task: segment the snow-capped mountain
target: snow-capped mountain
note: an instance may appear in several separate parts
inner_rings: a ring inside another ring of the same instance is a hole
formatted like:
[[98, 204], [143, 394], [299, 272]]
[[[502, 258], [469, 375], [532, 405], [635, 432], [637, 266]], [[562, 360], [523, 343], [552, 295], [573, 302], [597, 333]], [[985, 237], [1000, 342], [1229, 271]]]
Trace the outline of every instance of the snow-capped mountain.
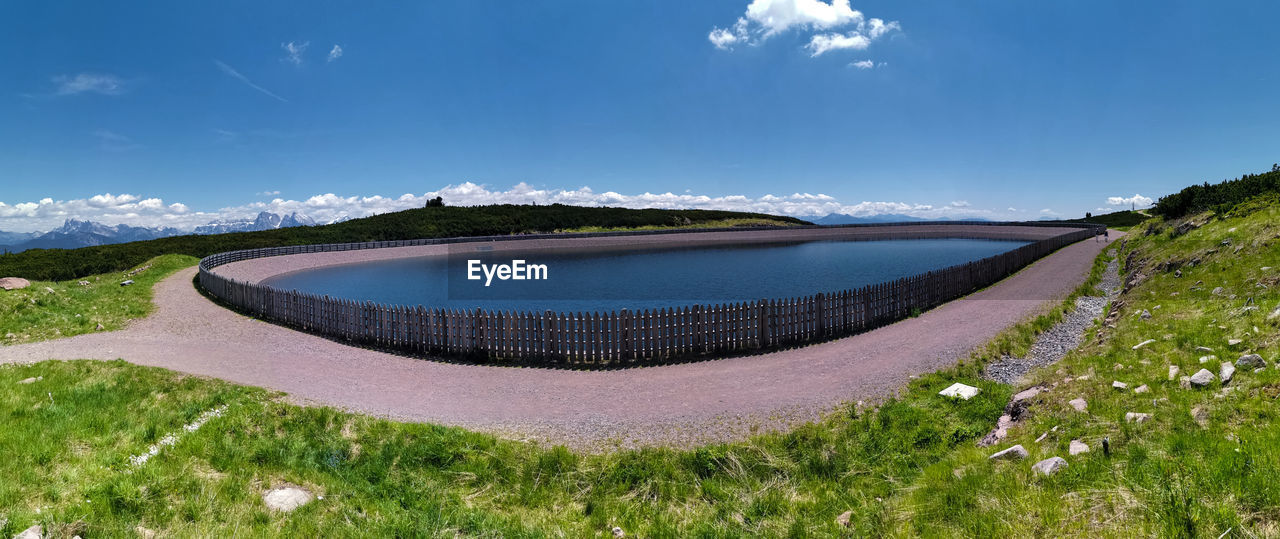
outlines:
[[270, 212], [262, 211], [254, 219], [227, 220], [215, 221], [209, 224], [196, 227], [193, 234], [219, 234], [224, 233], [257, 231], [300, 226], [312, 226], [317, 223], [310, 218], [297, 212], [284, 216]]
[[185, 234], [182, 230], [170, 227], [136, 227], [125, 225], [110, 226], [95, 222], [67, 219], [62, 226], [43, 234], [32, 233], [32, 237], [22, 241], [11, 243], [4, 249], [13, 252], [41, 248], [60, 248], [65, 249], [154, 239]]

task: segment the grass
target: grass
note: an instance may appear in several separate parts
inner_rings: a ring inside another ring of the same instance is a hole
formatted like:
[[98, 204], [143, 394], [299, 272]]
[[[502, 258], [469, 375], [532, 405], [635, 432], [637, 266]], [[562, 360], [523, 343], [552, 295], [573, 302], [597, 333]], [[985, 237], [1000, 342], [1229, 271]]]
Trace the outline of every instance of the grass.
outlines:
[[[1167, 379], [1168, 364], [1188, 375], [1200, 368], [1198, 345], [1227, 361], [1256, 350], [1274, 366], [1279, 318], [1267, 319], [1279, 300], [1280, 270], [1261, 270], [1280, 259], [1280, 213], [1262, 204], [1225, 219], [1197, 216], [1200, 229], [1178, 232], [1177, 223], [1148, 222], [1130, 234], [1122, 257], [1134, 283], [1118, 301], [1119, 318], [1057, 364], [1032, 373], [1032, 383], [1058, 384], [1034, 402], [1027, 418], [996, 448], [979, 449], [973, 443], [990, 429], [1015, 389], [979, 379], [983, 364], [1005, 352], [1019, 352], [1063, 313], [1057, 308], [1011, 330], [959, 366], [923, 376], [873, 409], [852, 405], [793, 431], [686, 450], [653, 449], [587, 454], [500, 439], [459, 429], [387, 421], [321, 407], [297, 407], [268, 392], [119, 362], [52, 362], [0, 368], [0, 454], [14, 456], [0, 461], [0, 506], [8, 520], [0, 534], [12, 534], [38, 522], [62, 535], [129, 535], [139, 525], [173, 535], [369, 535], [604, 536], [616, 525], [632, 536], [1169, 536], [1272, 536], [1280, 534], [1280, 437], [1275, 400], [1280, 394], [1280, 370], [1238, 371], [1232, 383], [1194, 391]], [[261, 491], [284, 482], [305, 486], [324, 497], [290, 514], [269, 513], [260, 502]], [[127, 459], [215, 406], [228, 411], [137, 468]], [[957, 380], [984, 389], [976, 398], [958, 402], [935, 394]], [[1057, 454], [1070, 464], [1054, 477], [1033, 476], [1029, 464]], [[1017, 442], [1032, 453], [1028, 461], [990, 462], [986, 456]], [[1077, 294], [1090, 293], [1106, 263], [1103, 256]], [[1147, 394], [1113, 390], [1112, 379], [1150, 387]], [[1073, 438], [1090, 444], [1092, 452], [1068, 457], [1066, 447]], [[1088, 413], [1075, 412], [1066, 402], [1079, 396], [1089, 401]], [[1148, 423], [1126, 423], [1124, 413], [1152, 413]], [[844, 529], [835, 518], [848, 510], [850, 526]], [[1204, 427], [1191, 414], [1196, 407], [1205, 411]], [[1136, 351], [1132, 346], [1149, 338], [1157, 341]]]
[[[147, 267], [131, 276], [125, 272], [114, 272], [66, 281], [33, 281], [29, 287], [18, 290], [0, 292], [0, 344], [15, 344], [101, 331], [121, 329], [128, 321], [146, 316], [155, 308], [151, 301], [152, 285], [179, 270], [197, 264], [197, 258], [183, 255], [163, 255], [129, 270]], [[128, 287], [119, 284], [126, 279], [132, 279], [136, 283]], [[89, 283], [81, 286], [80, 281]]]
[[804, 223], [762, 218], [727, 218], [693, 223], [695, 222], [684, 223], [677, 225], [610, 226], [584, 226], [559, 230], [555, 232], [572, 233], [584, 233], [647, 230], [674, 229], [754, 227], [775, 226], [795, 226]]

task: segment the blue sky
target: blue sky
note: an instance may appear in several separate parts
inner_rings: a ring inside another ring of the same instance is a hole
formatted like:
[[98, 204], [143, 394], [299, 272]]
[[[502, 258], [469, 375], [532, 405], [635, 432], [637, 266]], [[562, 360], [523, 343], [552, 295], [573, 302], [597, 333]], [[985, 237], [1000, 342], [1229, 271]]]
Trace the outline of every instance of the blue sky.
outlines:
[[1107, 207], [1109, 197], [1157, 197], [1189, 184], [1263, 170], [1280, 159], [1275, 133], [1280, 119], [1275, 28], [1280, 2], [853, 2], [806, 0], [639, 2], [187, 3], [9, 2], [0, 11], [0, 230], [46, 230], [66, 217], [184, 226], [271, 209], [312, 214], [320, 219], [399, 209], [439, 192], [449, 202], [553, 200], [592, 204], [724, 207], [813, 216], [830, 211], [1031, 219], [1047, 214], [1073, 216]]

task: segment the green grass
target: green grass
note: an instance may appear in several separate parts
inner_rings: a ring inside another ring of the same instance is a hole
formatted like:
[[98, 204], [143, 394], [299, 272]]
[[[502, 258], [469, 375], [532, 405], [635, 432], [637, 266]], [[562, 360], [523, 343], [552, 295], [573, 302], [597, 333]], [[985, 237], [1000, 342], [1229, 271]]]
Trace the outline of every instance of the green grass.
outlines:
[[1067, 222], [1074, 222], [1100, 224], [1106, 225], [1110, 228], [1118, 230], [1127, 231], [1151, 218], [1152, 217], [1139, 211], [1127, 211], [1127, 210], [1092, 216], [1085, 218], [1068, 220]]
[[[183, 255], [163, 255], [138, 266], [149, 268], [130, 276], [123, 272], [114, 272], [59, 282], [35, 281], [27, 288], [10, 291], [0, 291], [0, 344], [15, 344], [95, 332], [100, 323], [104, 332], [122, 328], [128, 321], [146, 316], [155, 308], [151, 301], [153, 284], [177, 271], [196, 264], [197, 258]], [[125, 279], [132, 279], [136, 283], [130, 286], [119, 286]], [[88, 285], [80, 285], [79, 281], [86, 281]]]

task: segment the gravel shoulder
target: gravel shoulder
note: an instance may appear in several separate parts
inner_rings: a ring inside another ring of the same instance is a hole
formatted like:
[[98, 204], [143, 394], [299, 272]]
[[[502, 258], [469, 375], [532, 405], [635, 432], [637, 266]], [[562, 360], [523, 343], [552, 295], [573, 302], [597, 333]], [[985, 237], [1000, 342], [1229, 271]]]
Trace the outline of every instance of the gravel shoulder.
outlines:
[[0, 348], [0, 363], [26, 363], [54, 359], [117, 359], [282, 391], [298, 403], [326, 405], [398, 420], [430, 422], [590, 450], [640, 446], [691, 445], [741, 438], [762, 430], [779, 429], [814, 419], [843, 402], [881, 399], [896, 392], [914, 375], [949, 366], [1012, 325], [1036, 315], [1065, 297], [1086, 278], [1095, 256], [1108, 244], [1087, 240], [1066, 247], [989, 288], [907, 320], [863, 334], [821, 344], [751, 356], [666, 366], [608, 371], [583, 371], [475, 366], [429, 361], [349, 346], [236, 314], [209, 301], [192, 287], [195, 268], [184, 270], [155, 285], [156, 312], [122, 330]]

